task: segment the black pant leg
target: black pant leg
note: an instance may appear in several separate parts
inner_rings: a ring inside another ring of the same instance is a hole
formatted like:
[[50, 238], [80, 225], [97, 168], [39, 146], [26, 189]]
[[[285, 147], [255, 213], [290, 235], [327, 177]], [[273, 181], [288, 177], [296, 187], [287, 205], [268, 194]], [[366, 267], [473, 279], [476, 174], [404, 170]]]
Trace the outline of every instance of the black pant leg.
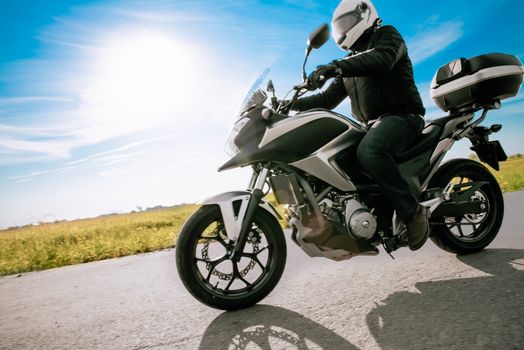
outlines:
[[394, 161], [394, 156], [411, 144], [419, 135], [423, 127], [424, 123], [421, 117], [414, 115], [394, 115], [384, 117], [373, 126], [362, 140], [357, 151], [358, 160], [362, 168], [370, 174], [380, 187], [383, 193], [390, 204], [396, 211], [398, 216], [405, 218], [412, 216], [415, 212], [418, 205], [418, 200], [412, 193], [406, 180], [402, 177], [398, 164]]

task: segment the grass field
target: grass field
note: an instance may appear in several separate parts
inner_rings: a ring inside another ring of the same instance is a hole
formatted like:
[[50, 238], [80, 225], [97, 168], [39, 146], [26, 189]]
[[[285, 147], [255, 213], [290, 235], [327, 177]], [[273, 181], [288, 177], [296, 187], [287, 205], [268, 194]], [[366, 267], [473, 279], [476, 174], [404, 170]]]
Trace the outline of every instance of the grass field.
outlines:
[[29, 271], [38, 270], [123, 256], [157, 250], [174, 246], [176, 236], [185, 220], [197, 207], [193, 205], [186, 205], [177, 207], [126, 214], [105, 216], [97, 218], [56, 223], [44, 224], [0, 231], [0, 275], [4, 275]]
[[501, 187], [504, 192], [510, 192], [515, 191], [524, 190], [524, 156], [514, 156], [506, 161], [500, 163], [500, 171], [495, 171], [488, 166], [497, 179]]
[[[56, 223], [44, 224], [0, 231], [0, 275], [5, 275], [44, 269], [158, 250], [174, 246], [177, 235], [184, 221], [197, 207], [193, 205], [178, 206], [178, 207], [126, 214], [105, 216], [97, 218]], [[492, 171], [505, 192], [524, 190], [524, 157], [513, 157], [507, 161], [501, 164], [501, 172]]]

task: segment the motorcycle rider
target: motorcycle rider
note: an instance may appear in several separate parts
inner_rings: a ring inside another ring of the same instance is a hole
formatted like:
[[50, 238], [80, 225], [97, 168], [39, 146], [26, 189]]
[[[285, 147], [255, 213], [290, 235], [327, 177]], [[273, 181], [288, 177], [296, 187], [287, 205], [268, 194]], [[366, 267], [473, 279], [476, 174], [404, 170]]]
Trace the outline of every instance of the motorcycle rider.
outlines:
[[357, 151], [358, 160], [362, 168], [371, 175], [378, 184], [389, 203], [394, 207], [398, 216], [403, 219], [407, 228], [408, 243], [411, 250], [417, 250], [424, 244], [429, 234], [429, 209], [419, 204], [417, 196], [411, 192], [408, 184], [402, 176], [394, 157], [417, 139], [423, 128], [425, 110], [415, 83], [412, 65], [404, 40], [398, 31], [391, 25], [382, 26], [375, 8], [370, 0], [342, 0], [334, 12], [332, 22], [332, 33], [337, 45], [349, 54], [343, 58], [320, 66], [307, 78], [316, 88], [321, 88], [328, 79], [335, 78], [326, 90], [318, 94], [298, 99], [290, 109], [303, 111], [315, 108], [333, 109], [349, 96], [353, 117], [368, 125], [369, 130], [362, 140]]

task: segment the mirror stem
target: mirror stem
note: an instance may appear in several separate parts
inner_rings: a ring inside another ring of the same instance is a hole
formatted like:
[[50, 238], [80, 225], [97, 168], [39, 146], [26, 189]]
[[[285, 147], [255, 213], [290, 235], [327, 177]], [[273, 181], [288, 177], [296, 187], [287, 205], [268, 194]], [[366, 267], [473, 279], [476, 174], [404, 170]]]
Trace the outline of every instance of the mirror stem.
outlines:
[[312, 48], [311, 46], [308, 46], [306, 49], [305, 57], [303, 65], [302, 70], [303, 81], [305, 82], [307, 78], [306, 72], [305, 69], [308, 57], [311, 52]]

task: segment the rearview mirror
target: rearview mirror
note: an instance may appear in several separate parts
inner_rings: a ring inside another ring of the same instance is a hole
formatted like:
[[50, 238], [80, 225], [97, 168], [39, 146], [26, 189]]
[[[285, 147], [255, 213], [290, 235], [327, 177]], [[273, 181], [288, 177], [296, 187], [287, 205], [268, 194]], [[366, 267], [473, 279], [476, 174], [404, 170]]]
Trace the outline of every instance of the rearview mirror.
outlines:
[[267, 84], [266, 90], [269, 92], [274, 93], [275, 91], [275, 90], [272, 80], [269, 80]]
[[305, 68], [308, 57], [312, 49], [318, 49], [328, 40], [329, 36], [329, 26], [326, 24], [322, 24], [322, 25], [310, 33], [309, 37], [307, 41], [307, 45], [304, 62], [302, 68], [303, 81], [306, 81], [306, 75]]
[[318, 49], [329, 39], [329, 26], [326, 24], [322, 24], [322, 25], [313, 31], [309, 36], [307, 43], [308, 48], [313, 49], [311, 48]]

